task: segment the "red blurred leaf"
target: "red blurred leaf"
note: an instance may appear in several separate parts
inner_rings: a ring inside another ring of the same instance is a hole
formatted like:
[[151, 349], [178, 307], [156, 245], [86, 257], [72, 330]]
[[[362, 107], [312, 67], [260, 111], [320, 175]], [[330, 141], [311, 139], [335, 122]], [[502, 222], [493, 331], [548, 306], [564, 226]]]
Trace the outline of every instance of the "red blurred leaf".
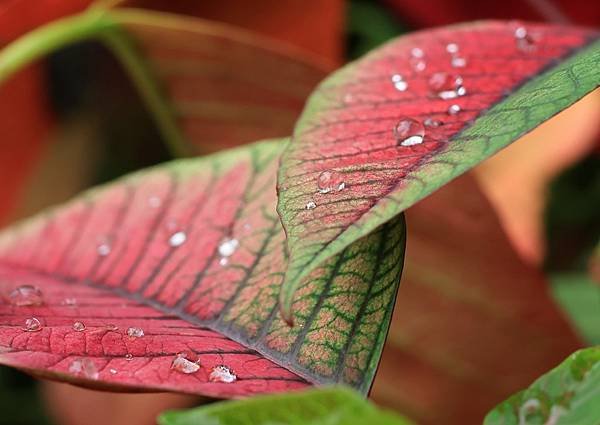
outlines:
[[[323, 82], [311, 97], [294, 133], [293, 140], [283, 157], [279, 180], [279, 211], [287, 233], [291, 259], [282, 294], [284, 309], [287, 313], [296, 282], [322, 261], [339, 250], [518, 138], [573, 103], [598, 86], [600, 79], [597, 69], [599, 46], [597, 33], [566, 27], [486, 22], [427, 31], [401, 37], [337, 72]], [[344, 190], [322, 190], [319, 181], [323, 173], [336, 173]], [[306, 209], [313, 202], [317, 208]]]
[[[275, 176], [284, 142], [274, 141], [199, 159], [182, 161], [137, 174], [107, 188], [96, 190], [60, 209], [44, 214], [4, 233], [0, 238], [0, 286], [6, 302], [0, 306], [0, 340], [5, 352], [0, 357], [0, 362], [14, 365], [40, 375], [98, 386], [124, 385], [146, 390], [167, 389], [227, 397], [300, 387], [307, 383], [260, 357], [257, 353], [315, 383], [343, 382], [365, 392], [369, 389], [385, 338], [401, 270], [404, 241], [404, 219], [400, 217], [356, 243], [315, 271], [302, 285], [296, 303], [296, 325], [291, 329], [278, 315], [277, 297], [286, 266], [285, 239], [276, 210]], [[176, 353], [187, 347], [201, 353], [201, 368], [188, 364], [194, 373], [184, 376], [169, 369]], [[14, 291], [24, 284], [34, 285], [44, 292], [45, 305], [18, 307]], [[232, 384], [208, 383], [211, 367], [221, 362], [232, 368], [241, 378]], [[25, 320], [33, 317], [45, 322], [40, 332], [24, 332]], [[123, 334], [130, 326], [143, 328], [145, 336], [131, 339]], [[110, 322], [119, 325], [119, 332], [97, 331]], [[61, 307], [60, 302], [72, 298], [78, 299], [75, 307]], [[73, 330], [75, 320], [87, 326], [81, 333]], [[134, 300], [157, 309], [144, 308], [127, 300]], [[127, 362], [127, 353], [141, 359]], [[85, 370], [100, 370], [97, 377]], [[109, 290], [123, 298], [107, 295]]]
[[512, 249], [489, 202], [483, 196], [473, 178], [467, 174], [407, 210], [408, 233], [406, 268], [391, 327], [372, 395], [376, 401], [399, 410], [422, 424], [459, 425], [481, 423], [486, 412], [499, 401], [535, 379], [541, 373], [557, 364], [581, 344], [549, 296], [547, 284], [536, 269], [523, 263]]

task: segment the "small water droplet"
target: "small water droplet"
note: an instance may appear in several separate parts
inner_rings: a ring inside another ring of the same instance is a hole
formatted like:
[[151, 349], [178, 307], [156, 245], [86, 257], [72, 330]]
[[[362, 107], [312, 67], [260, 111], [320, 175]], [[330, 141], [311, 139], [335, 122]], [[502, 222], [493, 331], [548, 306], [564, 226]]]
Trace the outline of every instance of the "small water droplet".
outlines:
[[535, 39], [528, 31], [525, 27], [517, 27], [514, 32], [514, 36], [516, 40], [517, 46], [518, 49], [524, 51], [531, 51], [535, 49], [535, 45], [536, 41]]
[[97, 251], [98, 255], [102, 257], [108, 256], [109, 255], [111, 251], [111, 247], [107, 243], [103, 243], [99, 245], [98, 244]]
[[21, 329], [28, 332], [38, 332], [42, 330], [43, 328], [43, 324], [41, 320], [35, 317], [30, 317], [32, 318], [27, 318], [24, 323], [24, 327]]
[[421, 72], [425, 70], [426, 68], [426, 63], [423, 59], [415, 57], [411, 57], [409, 61], [410, 66], [417, 72]]
[[420, 58], [424, 57], [424, 52], [421, 48], [415, 47], [411, 49], [411, 56], [414, 58]]
[[443, 123], [443, 122], [439, 120], [430, 118], [427, 118], [424, 122], [424, 124], [426, 127], [435, 128], [439, 127], [444, 124]]
[[452, 67], [457, 68], [461, 68], [466, 66], [467, 62], [465, 58], [456, 56], [451, 59], [451, 63]]
[[95, 364], [92, 360], [87, 358], [80, 359], [74, 360], [71, 364], [69, 368], [69, 372], [74, 373], [78, 375], [82, 375], [87, 378], [92, 379], [98, 379], [98, 370]]
[[112, 368], [110, 370], [109, 368], [109, 373], [113, 375], [115, 375], [119, 372], [116, 369]]
[[453, 75], [443, 72], [439, 72], [433, 74], [430, 78], [428, 84], [432, 93], [442, 99], [446, 100], [456, 98], [462, 95], [458, 93], [467, 93], [462, 86], [463, 80], [461, 76]]
[[391, 78], [393, 84], [397, 91], [404, 91], [408, 88], [408, 84], [403, 78], [400, 74], [393, 74]]
[[458, 105], [456, 104], [452, 104], [454, 105], [450, 105], [447, 111], [448, 114], [451, 115], [456, 115], [461, 111], [461, 107]]
[[218, 248], [218, 251], [222, 258], [223, 257], [229, 257], [235, 253], [239, 246], [239, 242], [237, 239], [233, 238], [228, 238], [223, 240], [220, 244]]
[[134, 327], [129, 327], [127, 330], [127, 335], [132, 338], [140, 338], [144, 336], [144, 331], [142, 328]]
[[219, 260], [219, 264], [222, 266], [226, 266], [227, 265], [229, 261], [228, 258], [227, 258], [224, 257]]
[[346, 186], [343, 180], [343, 176], [339, 173], [335, 171], [324, 171], [319, 174], [317, 181], [317, 185], [319, 193], [325, 194], [334, 191], [339, 191], [344, 190]]
[[25, 306], [39, 306], [43, 304], [43, 296], [42, 291], [38, 288], [34, 286], [30, 285], [21, 285], [11, 291], [8, 296], [8, 299], [11, 304], [18, 307]]
[[178, 247], [185, 243], [187, 239], [187, 237], [186, 233], [182, 231], [178, 231], [173, 234], [169, 239], [169, 245], [172, 247]]
[[423, 124], [421, 122], [411, 118], [403, 117], [396, 125], [393, 130], [394, 137], [399, 145], [406, 146], [411, 146], [419, 144], [423, 142], [425, 133]]
[[77, 300], [74, 298], [65, 298], [61, 303], [62, 305], [71, 306], [76, 306], [77, 304]]
[[454, 54], [458, 52], [459, 50], [459, 46], [455, 43], [448, 43], [446, 47], [446, 51], [451, 54]]
[[305, 209], [307, 210], [311, 210], [315, 209], [317, 205], [316, 204], [314, 201], [310, 201], [305, 205]]
[[148, 205], [152, 208], [158, 208], [162, 205], [162, 201], [160, 197], [156, 196], [152, 196], [148, 198]]
[[185, 355], [178, 354], [175, 358], [172, 363], [171, 368], [179, 372], [186, 374], [191, 374], [196, 372], [200, 369], [200, 365], [185, 358]]
[[133, 359], [133, 355], [131, 353], [127, 353], [125, 356], [125, 360], [128, 361], [132, 361]]
[[86, 327], [84, 323], [79, 321], [73, 323], [72, 327], [75, 331], [80, 332], [81, 332], [85, 331]]
[[237, 380], [237, 376], [233, 372], [231, 369], [226, 366], [222, 365], [218, 365], [213, 368], [209, 376], [209, 382], [232, 383]]

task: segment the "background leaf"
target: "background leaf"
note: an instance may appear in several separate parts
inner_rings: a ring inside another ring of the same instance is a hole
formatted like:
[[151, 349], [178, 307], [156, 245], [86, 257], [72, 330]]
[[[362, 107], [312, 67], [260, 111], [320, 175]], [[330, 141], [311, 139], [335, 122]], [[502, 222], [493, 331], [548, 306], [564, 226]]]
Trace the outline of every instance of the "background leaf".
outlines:
[[[337, 72], [323, 82], [310, 100], [295, 130], [292, 143], [283, 157], [279, 180], [280, 198], [278, 208], [287, 232], [291, 259], [283, 295], [284, 311], [288, 311], [295, 283], [325, 258], [427, 195], [439, 187], [524, 134], [597, 87], [599, 51], [596, 33], [570, 28], [486, 22], [472, 25], [444, 28], [402, 37]], [[324, 192], [319, 186], [323, 173], [332, 173], [345, 184], [342, 191], [337, 188]], [[312, 201], [318, 206], [313, 209], [306, 209]]]
[[257, 397], [241, 401], [225, 402], [187, 411], [164, 413], [158, 421], [162, 425], [220, 424], [225, 425], [271, 425], [278, 424], [299, 425], [349, 425], [353, 424], [408, 425], [408, 421], [398, 416], [377, 409], [357, 394], [347, 389], [339, 387], [330, 388], [272, 396]]
[[[59, 209], [47, 213], [5, 232], [0, 238], [0, 283], [6, 302], [0, 306], [0, 334], [7, 354], [0, 357], [0, 362], [12, 364], [10, 351], [25, 351], [18, 366], [43, 375], [57, 362], [46, 362], [49, 353], [57, 358], [72, 360], [72, 356], [126, 355], [121, 342], [124, 330], [116, 333], [115, 340], [87, 340], [85, 347], [55, 344], [53, 335], [70, 333], [75, 317], [62, 318], [45, 305], [17, 307], [12, 296], [19, 296], [19, 285], [32, 284], [52, 293], [49, 302], [56, 305], [59, 294], [66, 300], [79, 287], [101, 289], [156, 308], [161, 321], [176, 316], [196, 326], [216, 331], [316, 384], [344, 382], [366, 393], [370, 387], [385, 339], [401, 271], [405, 238], [403, 216], [389, 223], [324, 264], [304, 282], [295, 303], [297, 314], [292, 329], [278, 315], [277, 297], [286, 266], [285, 237], [275, 210], [275, 175], [284, 142], [273, 141], [205, 158], [176, 162], [134, 175], [111, 186], [95, 190]], [[194, 373], [194, 390], [169, 381], [169, 389], [227, 397], [244, 392], [236, 390], [244, 381], [205, 390], [206, 374]], [[166, 360], [156, 364], [162, 370], [152, 382], [134, 379], [135, 365], [120, 358], [119, 369], [129, 365], [130, 375], [121, 374], [129, 385], [153, 390], [170, 372]], [[197, 343], [217, 352], [230, 349], [230, 340], [217, 340], [211, 332], [208, 339]], [[159, 345], [155, 349], [172, 357], [187, 336], [178, 332], [172, 345]], [[46, 322], [40, 332], [23, 331], [25, 320], [33, 317]], [[82, 375], [70, 371], [71, 365], [61, 363], [58, 378], [79, 381]], [[86, 320], [102, 321], [106, 311], [96, 309], [87, 313]], [[253, 374], [267, 373], [271, 368], [254, 362]], [[105, 375], [99, 374], [93, 385], [105, 383]], [[91, 308], [102, 298], [90, 297]], [[119, 316], [138, 318], [133, 312], [127, 316], [123, 310]], [[246, 393], [260, 391], [254, 385]]]
[[565, 425], [569, 424], [586, 425], [597, 424], [600, 417], [600, 395], [598, 383], [600, 376], [600, 351], [598, 347], [578, 351], [573, 354], [557, 367], [546, 374], [533, 383], [529, 388], [513, 396], [495, 408], [485, 419], [485, 425], [501, 424], [506, 425], [514, 424], [525, 425], [541, 423], [556, 425]]

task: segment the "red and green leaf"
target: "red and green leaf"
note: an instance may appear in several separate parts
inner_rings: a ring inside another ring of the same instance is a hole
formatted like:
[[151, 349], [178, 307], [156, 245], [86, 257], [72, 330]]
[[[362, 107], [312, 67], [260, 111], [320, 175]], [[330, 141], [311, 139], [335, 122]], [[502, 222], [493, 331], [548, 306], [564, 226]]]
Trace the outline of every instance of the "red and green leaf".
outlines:
[[470, 174], [460, 177], [406, 211], [408, 231], [406, 264], [393, 318], [381, 363], [371, 394], [376, 402], [398, 410], [420, 424], [462, 425], [480, 423], [485, 414], [499, 401], [527, 385], [566, 356], [583, 345], [549, 295], [549, 287], [536, 268], [523, 262], [512, 248], [490, 203], [479, 189], [474, 178]]
[[[64, 206], [33, 219], [0, 235], [0, 283], [6, 302], [0, 305], [1, 363], [12, 364], [40, 375], [78, 382], [85, 378], [73, 362], [83, 358], [100, 371], [93, 385], [126, 385], [147, 389], [170, 389], [224, 397], [300, 387], [308, 382], [318, 384], [341, 382], [366, 392], [372, 382], [386, 335], [402, 267], [405, 234], [403, 216], [393, 220], [324, 263], [301, 284], [295, 303], [295, 327], [289, 327], [279, 316], [278, 295], [287, 264], [284, 233], [276, 212], [276, 172], [285, 142], [272, 141], [204, 158], [176, 162], [128, 177], [115, 184], [91, 192]], [[201, 371], [183, 378], [169, 368], [177, 352], [187, 347], [200, 357]], [[41, 305], [17, 307], [11, 294], [23, 284], [36, 286], [49, 298]], [[221, 360], [241, 376], [234, 384], [209, 383], [210, 367]], [[23, 330], [25, 320], [33, 317], [45, 323], [39, 333]], [[128, 340], [127, 327], [141, 327], [148, 336]], [[79, 297], [74, 308], [60, 307], [60, 301]], [[73, 330], [74, 321], [83, 322], [87, 329], [80, 333]], [[119, 330], [107, 332], [105, 327], [118, 321]], [[138, 362], [126, 362], [127, 353], [140, 358]], [[111, 367], [118, 372], [111, 377]]]
[[[283, 157], [279, 177], [279, 210], [288, 238], [290, 263], [282, 297], [284, 309], [288, 314], [296, 283], [320, 263], [446, 183], [526, 133], [596, 88], [600, 82], [600, 43], [596, 32], [567, 27], [484, 22], [417, 33], [396, 40], [337, 72], [323, 82], [310, 99], [295, 129], [292, 142]], [[333, 173], [342, 184], [322, 194], [318, 183], [323, 173]]]

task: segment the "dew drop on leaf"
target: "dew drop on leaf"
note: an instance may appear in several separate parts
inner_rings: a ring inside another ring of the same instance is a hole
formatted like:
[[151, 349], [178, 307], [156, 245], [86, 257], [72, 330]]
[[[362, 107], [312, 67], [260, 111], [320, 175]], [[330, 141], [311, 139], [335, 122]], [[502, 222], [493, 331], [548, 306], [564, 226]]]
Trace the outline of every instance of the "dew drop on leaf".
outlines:
[[410, 66], [415, 70], [415, 71], [420, 72], [424, 71], [426, 68], [426, 63], [422, 58], [412, 57], [411, 57], [409, 61]]
[[458, 52], [459, 50], [459, 46], [455, 43], [448, 43], [446, 47], [446, 51], [451, 54], [454, 54]]
[[80, 321], [75, 321], [72, 326], [73, 330], [78, 331], [76, 332], [81, 332], [85, 331], [86, 327], [84, 323]]
[[530, 34], [526, 28], [521, 26], [516, 28], [514, 32], [514, 36], [516, 40], [517, 46], [518, 49], [524, 51], [531, 51], [535, 49], [535, 42], [534, 37]]
[[463, 81], [462, 77], [444, 72], [437, 72], [432, 75], [427, 83], [432, 94], [444, 100], [453, 99], [465, 94], [466, 90], [462, 86]]
[[40, 319], [39, 319], [35, 317], [30, 317], [32, 318], [27, 318], [24, 323], [24, 327], [21, 329], [27, 332], [37, 332], [42, 330], [43, 329], [43, 325]]
[[186, 233], [182, 231], [179, 231], [175, 233], [169, 238], [169, 245], [172, 247], [178, 247], [182, 245], [186, 242], [187, 238], [187, 237]]
[[450, 105], [447, 111], [448, 114], [451, 115], [456, 115], [461, 111], [461, 107], [458, 105], [456, 104], [452, 104], [454, 105]]
[[391, 78], [393, 84], [396, 89], [397, 90], [402, 92], [407, 90], [408, 86], [408, 84], [403, 78], [400, 74], [393, 74]]
[[222, 257], [221, 259], [220, 257], [219, 263], [221, 266], [225, 266], [227, 265], [229, 261], [228, 258], [224, 257]]
[[187, 374], [191, 374], [196, 372], [200, 369], [200, 365], [187, 359], [184, 355], [178, 354], [175, 358], [172, 363], [171, 368], [181, 373]]
[[69, 306], [76, 306], [77, 304], [77, 300], [74, 298], [65, 298], [61, 303], [62, 305]]
[[145, 334], [143, 329], [142, 328], [134, 327], [129, 327], [127, 330], [127, 335], [132, 338], [140, 338], [144, 336]]
[[311, 210], [315, 209], [317, 205], [316, 204], [314, 201], [310, 201], [305, 205], [305, 209], [307, 210]]
[[451, 59], [451, 63], [452, 67], [456, 68], [460, 68], [465, 67], [467, 62], [465, 58], [457, 56], [456, 56]]
[[125, 356], [125, 360], [128, 361], [132, 361], [133, 359], [133, 355], [131, 353], [127, 353]]
[[435, 128], [439, 127], [443, 125], [443, 122], [439, 120], [431, 118], [427, 118], [424, 122], [424, 124], [426, 127]]
[[414, 58], [423, 58], [424, 56], [424, 52], [421, 48], [415, 47], [411, 49], [411, 56]]
[[325, 194], [334, 191], [340, 191], [346, 188], [345, 183], [341, 174], [335, 171], [324, 171], [320, 173], [317, 179], [317, 185], [319, 193]]
[[109, 368], [109, 373], [113, 375], [116, 375], [118, 373], [116, 369], [112, 368], [110, 370]]
[[83, 376], [90, 379], [98, 379], [98, 370], [95, 364], [92, 360], [87, 358], [77, 359], [72, 362], [69, 368], [69, 372], [79, 375]]
[[419, 144], [423, 142], [425, 134], [424, 126], [421, 122], [411, 118], [405, 117], [398, 121], [393, 130], [393, 135], [396, 140], [398, 145], [405, 146], [411, 146]]
[[236, 381], [237, 377], [229, 367], [222, 365], [218, 365], [213, 368], [209, 376], [209, 381], [211, 382], [228, 383], [232, 383]]
[[39, 306], [43, 304], [43, 295], [40, 289], [34, 286], [30, 285], [22, 285], [12, 290], [8, 296], [8, 299], [11, 304], [15, 306]]
[[233, 238], [227, 238], [221, 242], [218, 248], [218, 251], [222, 258], [223, 257], [229, 257], [234, 254], [239, 246], [239, 242], [237, 239]]

